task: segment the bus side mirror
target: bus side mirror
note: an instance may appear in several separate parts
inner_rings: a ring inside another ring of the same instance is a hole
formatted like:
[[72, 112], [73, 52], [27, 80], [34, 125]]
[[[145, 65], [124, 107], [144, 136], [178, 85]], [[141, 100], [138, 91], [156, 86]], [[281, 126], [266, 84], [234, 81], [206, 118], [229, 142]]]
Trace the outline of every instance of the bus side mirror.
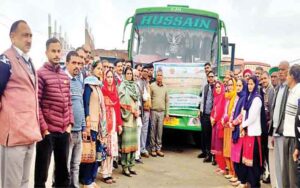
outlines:
[[226, 36], [222, 37], [222, 45], [221, 43], [222, 47], [222, 51], [224, 55], [228, 55], [229, 53], [229, 47], [228, 38], [229, 37]]

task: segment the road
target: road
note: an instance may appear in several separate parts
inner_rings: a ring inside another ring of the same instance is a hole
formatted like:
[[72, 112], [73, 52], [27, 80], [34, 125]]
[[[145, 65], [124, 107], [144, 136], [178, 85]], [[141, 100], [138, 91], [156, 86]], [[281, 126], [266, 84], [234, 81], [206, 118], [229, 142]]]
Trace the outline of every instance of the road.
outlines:
[[[186, 136], [173, 134], [170, 138], [170, 134], [166, 134], [165, 140], [165, 158], [157, 157], [143, 158], [144, 164], [137, 164], [135, 169], [139, 175], [131, 177], [122, 176], [120, 167], [114, 170], [114, 176], [117, 181], [117, 183], [109, 185], [104, 183], [98, 176], [97, 180], [97, 184], [104, 188], [166, 188], [170, 187], [175, 188], [207, 188], [211, 187], [218, 188], [232, 188], [229, 182], [222, 176], [214, 173], [215, 166], [202, 162], [202, 160], [197, 158], [199, 151], [195, 146], [184, 142], [181, 140], [188, 140]], [[52, 175], [52, 164], [49, 172], [49, 176], [47, 184], [50, 188]], [[269, 188], [269, 185], [262, 184], [262, 188]], [[31, 186], [32, 188], [33, 175], [32, 171]]]

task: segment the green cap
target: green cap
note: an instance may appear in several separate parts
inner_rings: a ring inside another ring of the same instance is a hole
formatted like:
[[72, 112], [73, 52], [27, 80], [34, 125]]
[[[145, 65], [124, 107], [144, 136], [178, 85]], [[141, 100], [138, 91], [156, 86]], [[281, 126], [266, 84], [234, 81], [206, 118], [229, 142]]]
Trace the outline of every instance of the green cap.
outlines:
[[270, 68], [269, 72], [270, 76], [273, 72], [278, 72], [279, 71], [278, 67], [273, 67], [271, 68]]

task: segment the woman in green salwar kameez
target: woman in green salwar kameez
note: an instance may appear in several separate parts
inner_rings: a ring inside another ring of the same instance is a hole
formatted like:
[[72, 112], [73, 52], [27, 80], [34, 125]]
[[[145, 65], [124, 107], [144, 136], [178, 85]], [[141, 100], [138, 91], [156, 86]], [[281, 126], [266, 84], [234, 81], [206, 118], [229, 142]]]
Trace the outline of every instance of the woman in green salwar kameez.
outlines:
[[138, 96], [136, 86], [133, 80], [133, 72], [131, 68], [125, 68], [125, 79], [119, 87], [119, 94], [121, 107], [121, 111], [123, 123], [123, 131], [121, 135], [121, 162], [123, 170], [123, 174], [126, 176], [131, 176], [131, 174], [137, 174], [133, 169], [135, 158], [135, 153], [137, 150], [137, 125], [136, 118], [139, 116], [138, 111], [138, 104], [137, 106]]

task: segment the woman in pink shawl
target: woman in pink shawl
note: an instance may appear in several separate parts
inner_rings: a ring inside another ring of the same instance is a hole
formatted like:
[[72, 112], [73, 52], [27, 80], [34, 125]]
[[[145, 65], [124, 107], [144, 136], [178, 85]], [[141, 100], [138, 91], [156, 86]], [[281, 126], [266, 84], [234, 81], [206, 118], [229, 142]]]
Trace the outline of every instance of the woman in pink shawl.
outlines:
[[212, 135], [212, 139], [211, 152], [215, 155], [216, 161], [219, 167], [216, 171], [220, 174], [224, 174], [226, 165], [225, 160], [223, 156], [223, 136], [224, 134], [223, 129], [223, 125], [221, 124], [221, 120], [224, 113], [225, 99], [225, 94], [224, 96], [225, 90], [224, 86], [221, 81], [217, 81], [214, 88], [213, 95], [214, 95], [213, 108], [211, 114]]

